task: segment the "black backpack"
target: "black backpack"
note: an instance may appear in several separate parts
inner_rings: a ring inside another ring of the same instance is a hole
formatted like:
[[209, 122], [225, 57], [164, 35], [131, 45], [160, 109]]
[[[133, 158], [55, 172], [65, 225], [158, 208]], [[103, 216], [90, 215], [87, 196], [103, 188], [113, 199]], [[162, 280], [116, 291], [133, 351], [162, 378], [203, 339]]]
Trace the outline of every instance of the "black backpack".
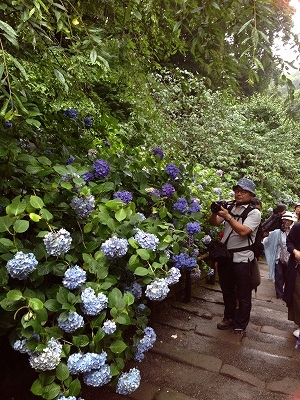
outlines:
[[[249, 245], [241, 248], [235, 249], [234, 248], [234, 252], [251, 249], [254, 253], [254, 255], [257, 259], [263, 254], [264, 250], [264, 247], [262, 242], [263, 236], [263, 232], [262, 223], [260, 223], [257, 230], [255, 238], [253, 243], [252, 240], [251, 235], [248, 235], [248, 241]], [[245, 209], [241, 215], [236, 215], [230, 214], [237, 217], [237, 219], [242, 219], [242, 223], [244, 222], [248, 215], [252, 210], [256, 209], [256, 207], [251, 204], [250, 203], [246, 209]], [[230, 212], [231, 214], [231, 210], [227, 210]]]

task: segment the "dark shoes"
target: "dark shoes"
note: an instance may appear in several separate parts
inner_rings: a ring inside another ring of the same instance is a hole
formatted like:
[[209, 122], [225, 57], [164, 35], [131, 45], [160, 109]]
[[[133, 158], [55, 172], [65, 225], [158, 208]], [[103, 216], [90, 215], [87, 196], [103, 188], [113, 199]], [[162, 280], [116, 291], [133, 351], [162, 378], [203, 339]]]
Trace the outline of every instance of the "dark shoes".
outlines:
[[233, 324], [233, 320], [231, 319], [224, 318], [221, 322], [217, 324], [217, 328], [221, 330], [226, 330], [230, 328]]

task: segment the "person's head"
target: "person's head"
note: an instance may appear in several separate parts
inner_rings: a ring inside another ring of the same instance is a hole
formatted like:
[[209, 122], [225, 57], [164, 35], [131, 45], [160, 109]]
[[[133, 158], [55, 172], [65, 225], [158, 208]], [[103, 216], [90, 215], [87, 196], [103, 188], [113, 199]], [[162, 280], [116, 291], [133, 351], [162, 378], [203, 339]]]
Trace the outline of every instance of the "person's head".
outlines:
[[251, 198], [251, 204], [253, 204], [257, 209], [261, 210], [262, 208], [262, 204], [260, 200], [259, 198], [258, 200], [258, 198], [254, 196], [254, 197]]
[[299, 220], [300, 216], [300, 203], [296, 203], [294, 207], [294, 210], [296, 215]]
[[287, 206], [284, 204], [277, 204], [277, 206], [273, 208], [273, 214], [282, 214], [282, 215], [286, 212]]
[[235, 199], [237, 203], [249, 203], [254, 196], [255, 198], [255, 190], [256, 186], [253, 181], [247, 178], [243, 178], [239, 179], [236, 185], [232, 188], [235, 194]]
[[294, 222], [296, 222], [296, 218], [294, 214], [295, 213], [289, 212], [291, 211], [286, 211], [282, 216], [282, 218], [284, 230], [289, 229]]

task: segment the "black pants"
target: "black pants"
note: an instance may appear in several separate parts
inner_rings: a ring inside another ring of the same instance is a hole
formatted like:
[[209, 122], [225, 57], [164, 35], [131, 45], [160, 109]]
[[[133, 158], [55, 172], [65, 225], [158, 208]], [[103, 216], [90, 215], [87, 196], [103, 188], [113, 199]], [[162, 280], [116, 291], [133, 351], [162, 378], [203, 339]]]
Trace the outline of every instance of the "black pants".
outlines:
[[277, 298], [281, 298], [282, 300], [285, 281], [287, 266], [282, 264], [279, 259], [278, 261], [275, 265], [275, 289]]
[[[250, 276], [251, 264], [253, 261], [245, 263], [219, 263], [218, 268], [219, 281], [222, 291], [225, 309], [224, 310], [224, 318], [233, 319], [234, 323], [234, 328], [242, 329], [246, 329], [250, 319], [252, 292]], [[237, 301], [238, 299], [238, 309], [237, 306]]]

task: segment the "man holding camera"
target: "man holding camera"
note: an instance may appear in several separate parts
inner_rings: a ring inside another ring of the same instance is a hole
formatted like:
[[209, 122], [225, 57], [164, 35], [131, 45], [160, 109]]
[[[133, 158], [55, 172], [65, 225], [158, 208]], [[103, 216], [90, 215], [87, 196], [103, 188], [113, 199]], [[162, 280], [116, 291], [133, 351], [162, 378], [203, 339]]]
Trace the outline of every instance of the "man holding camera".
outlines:
[[[233, 188], [235, 196], [235, 202], [221, 205], [215, 202], [211, 205], [212, 213], [209, 219], [209, 223], [214, 226], [224, 223], [224, 234], [221, 240], [226, 246], [232, 256], [229, 260], [218, 262], [218, 274], [224, 302], [224, 317], [222, 321], [217, 324], [217, 328], [223, 330], [228, 329], [232, 327], [235, 334], [244, 334], [250, 318], [252, 291], [251, 279], [251, 267], [254, 260], [254, 254], [251, 248], [251, 243], [254, 243], [256, 234], [261, 220], [261, 214], [259, 210], [250, 206], [251, 200], [255, 195], [255, 185], [253, 181], [247, 178], [241, 178]], [[245, 211], [249, 206], [251, 209], [244, 220]], [[236, 300], [238, 300], [238, 308], [236, 308]]]

